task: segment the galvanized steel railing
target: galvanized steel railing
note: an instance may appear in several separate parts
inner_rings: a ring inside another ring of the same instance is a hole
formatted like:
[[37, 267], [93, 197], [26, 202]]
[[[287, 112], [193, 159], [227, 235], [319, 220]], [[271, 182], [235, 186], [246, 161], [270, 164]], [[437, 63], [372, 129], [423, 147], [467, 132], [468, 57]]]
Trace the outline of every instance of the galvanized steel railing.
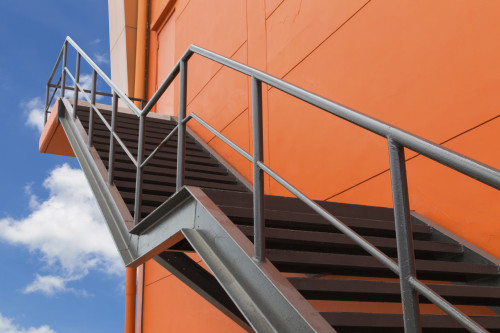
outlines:
[[[264, 204], [264, 191], [263, 178], [264, 172], [284, 187], [393, 272], [400, 277], [405, 332], [421, 332], [418, 296], [418, 292], [460, 323], [471, 332], [488, 332], [470, 318], [417, 279], [416, 274], [412, 235], [404, 148], [408, 148], [435, 161], [494, 188], [500, 189], [500, 170], [491, 167], [435, 144], [427, 140], [348, 108], [253, 68], [193, 45], [190, 46], [152, 97], [141, 110], [111, 81], [71, 38], [67, 37], [48, 83], [46, 98], [46, 112], [49, 105], [49, 87], [62, 57], [63, 61], [61, 80], [61, 97], [64, 97], [66, 74], [74, 81], [75, 99], [72, 116], [76, 117], [79, 91], [91, 105], [89, 122], [88, 145], [92, 146], [93, 126], [93, 112], [98, 115], [110, 132], [110, 148], [108, 170], [108, 182], [112, 185], [113, 177], [114, 145], [118, 142], [137, 169], [134, 214], [135, 225], [140, 221], [143, 168], [176, 132], [178, 135], [176, 189], [179, 190], [184, 184], [186, 133], [186, 123], [193, 119], [235, 150], [253, 164], [254, 232], [254, 257], [257, 262], [265, 261]], [[386, 255], [285, 180], [263, 163], [262, 98], [262, 82], [360, 127], [387, 139], [388, 143], [396, 232], [398, 263]], [[251, 77], [252, 82], [253, 156], [232, 142], [194, 113], [186, 114], [187, 62], [194, 53]], [[178, 75], [180, 75], [179, 108], [178, 124], [149, 156], [144, 160], [145, 118], [162, 95]], [[136, 157], [128, 150], [115, 131], [118, 97], [139, 117], [138, 150]], [[112, 114], [111, 125], [107, 122], [95, 105], [96, 88], [95, 83], [98, 74], [112, 90]], [[79, 84], [79, 66], [81, 56], [93, 67], [93, 85], [90, 98]], [[69, 43], [77, 52], [77, 64], [76, 77], [72, 76], [66, 66], [67, 47]]]

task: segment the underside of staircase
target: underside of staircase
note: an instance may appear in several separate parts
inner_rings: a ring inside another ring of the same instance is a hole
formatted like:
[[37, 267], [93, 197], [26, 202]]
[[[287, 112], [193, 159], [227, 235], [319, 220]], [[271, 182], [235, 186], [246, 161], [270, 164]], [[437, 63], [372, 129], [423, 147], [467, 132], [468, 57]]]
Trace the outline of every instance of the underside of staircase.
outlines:
[[[116, 145], [113, 185], [107, 184], [110, 132], [97, 116], [94, 120], [93, 145], [88, 147], [89, 106], [79, 102], [76, 120], [72, 114], [72, 101], [64, 98], [60, 101], [59, 118], [71, 145], [87, 177], [125, 264], [135, 266], [154, 259], [246, 330], [264, 332], [404, 332], [401, 310], [401, 291], [398, 277], [298, 199], [265, 195], [266, 260], [260, 264], [253, 259], [253, 205], [251, 188], [241, 177], [192, 133], [187, 136], [185, 186], [176, 193], [176, 134], [144, 169], [141, 221], [133, 226], [136, 168], [120, 146]], [[497, 263], [464, 244], [430, 226], [424, 219], [414, 215], [412, 221], [417, 277], [427, 282], [431, 289], [459, 308], [490, 332], [500, 332], [500, 317], [497, 313], [500, 305], [499, 273]], [[393, 209], [322, 201], [316, 202], [390, 257], [397, 258]], [[466, 332], [457, 322], [421, 297], [421, 324], [424, 332]], [[176, 125], [176, 121], [160, 116], [147, 116], [145, 149], [146, 157], [163, 140]], [[116, 122], [116, 132], [132, 154], [137, 154], [138, 117], [119, 111]], [[189, 258], [186, 253], [195, 251], [211, 271], [205, 269]], [[110, 108], [99, 107], [109, 123], [111, 116]]]

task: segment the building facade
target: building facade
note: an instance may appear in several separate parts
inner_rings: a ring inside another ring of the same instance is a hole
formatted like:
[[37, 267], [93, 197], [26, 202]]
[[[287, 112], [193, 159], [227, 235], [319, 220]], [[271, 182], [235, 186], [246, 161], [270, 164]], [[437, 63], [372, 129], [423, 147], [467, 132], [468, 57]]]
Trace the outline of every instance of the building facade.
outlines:
[[[496, 168], [500, 168], [500, 127], [498, 90], [500, 86], [500, 68], [498, 64], [500, 23], [497, 17], [500, 7], [497, 1], [486, 1], [314, 0], [310, 1], [294, 0], [109, 0], [111, 79], [130, 96], [149, 100], [190, 45], [196, 45], [254, 68]], [[275, 88], [263, 85], [264, 163], [308, 196], [316, 200], [388, 207], [393, 207], [387, 141], [288, 95]], [[408, 149], [406, 155], [411, 209], [432, 220], [443, 228], [495, 257], [500, 257], [498, 218], [500, 211], [498, 191], [449, 169]], [[150, 260], [139, 269], [136, 315], [136, 332], [237, 332], [245, 330], [154, 261]], [[194, 54], [188, 64], [187, 113], [194, 112], [247, 152], [252, 154], [252, 83], [249, 77]], [[252, 183], [252, 164], [196, 122], [188, 127], [194, 132], [248, 181]], [[159, 100], [152, 112], [178, 117], [179, 99], [179, 78]], [[373, 306], [350, 302], [316, 302], [312, 306], [321, 311], [336, 309], [373, 311]], [[266, 175], [264, 181], [266, 194], [291, 196], [290, 192]], [[386, 304], [386, 311], [402, 312], [400, 308]], [[192, 259], [204, 266], [198, 255], [190, 253]], [[429, 307], [428, 314], [437, 311]]]

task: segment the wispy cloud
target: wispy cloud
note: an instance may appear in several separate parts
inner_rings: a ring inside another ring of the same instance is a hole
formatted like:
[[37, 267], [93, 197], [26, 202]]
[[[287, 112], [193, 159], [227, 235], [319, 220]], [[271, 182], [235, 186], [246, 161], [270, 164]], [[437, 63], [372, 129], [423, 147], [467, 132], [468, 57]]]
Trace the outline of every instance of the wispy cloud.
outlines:
[[44, 117], [44, 104], [40, 97], [36, 97], [24, 102], [22, 102], [21, 105], [22, 108], [27, 109], [27, 116], [26, 125], [33, 128], [37, 129], [41, 133], [43, 129], [44, 123], [43, 125]]
[[[91, 90], [92, 86], [92, 75], [90, 74], [81, 74], [79, 79], [79, 83], [81, 87], [85, 90]], [[74, 98], [74, 91], [72, 90], [66, 90], [65, 93], [65, 97], [68, 98]], [[80, 90], [79, 95], [79, 100], [85, 100]], [[100, 100], [104, 97], [101, 95], [97, 95], [95, 100]], [[97, 87], [97, 91], [100, 91], [99, 87]], [[90, 93], [87, 93], [89, 97], [90, 99]], [[99, 76], [97, 79], [98, 83], [99, 81]]]
[[[21, 102], [20, 105], [23, 110], [25, 110], [26, 117], [26, 126], [36, 129], [40, 134], [43, 130], [44, 124], [44, 108], [45, 104], [40, 97], [35, 97], [25, 101]], [[91, 90], [92, 86], [92, 74], [81, 74], [79, 79], [79, 83], [81, 87], [85, 90]], [[74, 98], [74, 90], [67, 89], [65, 92], [65, 98]], [[96, 98], [97, 101], [102, 100], [104, 97], [101, 95], [97, 95]], [[73, 82], [70, 82], [66, 81], [66, 86], [70, 86], [73, 87]], [[78, 100], [85, 100], [80, 91]], [[59, 90], [58, 92], [53, 100], [54, 104], [59, 94]], [[53, 106], [49, 106], [49, 111], [51, 110]], [[89, 95], [90, 99], [90, 93], [86, 93]], [[99, 88], [96, 90], [99, 91]]]
[[95, 53], [94, 56], [95, 62], [100, 65], [104, 64], [108, 64], [110, 63], [109, 54], [103, 54]]
[[91, 44], [99, 44], [101, 41], [101, 39], [97, 38], [95, 39], [94, 40], [89, 43]]
[[66, 286], [69, 282], [81, 279], [81, 276], [77, 276], [63, 277], [55, 275], [46, 275], [44, 276], [37, 274], [35, 280], [30, 283], [22, 292], [26, 294], [37, 292], [42, 293], [48, 296], [52, 296], [58, 293], [67, 292], [71, 292], [77, 295], [88, 296], [88, 293], [84, 290], [80, 290]]
[[34, 281], [24, 288], [24, 293], [38, 292], [48, 295], [69, 291], [79, 294], [85, 294], [67, 285], [83, 278], [91, 271], [98, 271], [108, 275], [121, 276], [123, 272], [123, 265], [101, 214], [82, 171], [64, 164], [52, 170], [43, 185], [49, 190], [49, 197], [44, 201], [40, 202], [37, 197], [30, 193], [29, 207], [32, 211], [30, 215], [21, 219], [6, 218], [0, 219], [0, 239], [8, 243], [25, 247], [38, 256], [45, 266], [42, 270], [49, 274], [36, 274]]
[[46, 325], [38, 327], [39, 328], [32, 327], [26, 328], [22, 328], [11, 319], [4, 317], [0, 312], [0, 332], [5, 333], [55, 333], [55, 331], [50, 328], [50, 327]]

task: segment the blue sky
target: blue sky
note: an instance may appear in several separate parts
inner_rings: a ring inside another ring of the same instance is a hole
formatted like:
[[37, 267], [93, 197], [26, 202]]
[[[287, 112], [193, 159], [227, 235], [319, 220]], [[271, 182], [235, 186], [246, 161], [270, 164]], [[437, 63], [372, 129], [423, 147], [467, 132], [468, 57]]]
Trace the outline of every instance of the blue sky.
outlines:
[[[93, 58], [105, 72], [109, 74], [109, 43], [107, 1], [101, 0], [52, 0], [48, 1], [32, 0], [1, 0], [0, 5], [0, 96], [3, 104], [0, 125], [1, 150], [0, 203], [0, 332], [18, 333], [115, 332], [123, 331], [124, 293], [124, 270], [111, 240], [75, 158], [42, 154], [38, 152], [40, 110], [44, 99], [45, 85], [65, 37], [69, 35]], [[70, 56], [67, 62], [74, 67], [74, 57]]]

